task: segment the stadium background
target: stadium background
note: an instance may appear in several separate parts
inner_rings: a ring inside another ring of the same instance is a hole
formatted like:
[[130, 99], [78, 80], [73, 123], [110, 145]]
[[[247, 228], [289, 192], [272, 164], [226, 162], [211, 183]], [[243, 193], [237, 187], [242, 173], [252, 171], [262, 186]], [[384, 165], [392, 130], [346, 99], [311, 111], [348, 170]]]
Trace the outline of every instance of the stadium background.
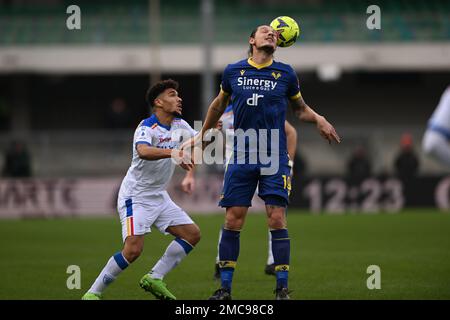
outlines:
[[[154, 79], [171, 77], [180, 82], [184, 118], [190, 123], [203, 119], [208, 102], [217, 91], [222, 71], [226, 64], [245, 57], [249, 32], [257, 25], [266, 24], [278, 15], [289, 15], [299, 22], [301, 33], [298, 42], [291, 48], [277, 50], [275, 58], [293, 65], [299, 76], [305, 101], [331, 121], [344, 141], [339, 145], [327, 145], [319, 136], [313, 126], [298, 122], [290, 112], [288, 118], [298, 131], [298, 154], [296, 159], [289, 222], [294, 245], [293, 264], [299, 271], [293, 274], [293, 284], [298, 284], [296, 298], [387, 298], [450, 298], [450, 223], [448, 215], [450, 179], [448, 169], [426, 157], [421, 150], [421, 140], [429, 118], [450, 80], [450, 5], [448, 1], [329, 1], [323, 0], [159, 1], [26, 1], [2, 0], [0, 4], [0, 149], [7, 155], [13, 141], [24, 144], [30, 155], [31, 177], [13, 177], [4, 171], [0, 184], [0, 234], [2, 259], [0, 263], [3, 284], [0, 288], [0, 299], [35, 299], [80, 298], [81, 290], [67, 290], [65, 269], [70, 264], [81, 265], [83, 272], [82, 289], [86, 289], [110, 254], [120, 247], [120, 226], [115, 214], [115, 197], [119, 184], [129, 165], [133, 131], [138, 122], [149, 114], [143, 94]], [[184, 195], [178, 186], [183, 173], [178, 169], [169, 190], [176, 202], [194, 216], [202, 229], [203, 239], [194, 258], [188, 259], [168, 279], [183, 299], [203, 299], [216, 286], [207, 275], [212, 270], [218, 229], [222, 222], [221, 211], [216, 205], [222, 182], [220, 166], [203, 166], [198, 168], [196, 191], [192, 196]], [[266, 237], [261, 202], [255, 199], [252, 218], [246, 225], [237, 281], [244, 281], [236, 298], [269, 299], [271, 295], [253, 292], [247, 284], [258, 284], [263, 292], [271, 287], [263, 274], [255, 275], [253, 269], [263, 267]], [[139, 292], [134, 280], [159, 256], [168, 240], [153, 233], [146, 242], [148, 256], [111, 288], [110, 298], [148, 298]], [[417, 174], [399, 176], [394, 164], [401, 146], [412, 142], [419, 164]], [[384, 264], [388, 271], [383, 290], [368, 290], [365, 284], [367, 265]], [[372, 169], [355, 178], [348, 170], [349, 159], [357, 152], [365, 153]], [[376, 3], [381, 9], [381, 30], [368, 30], [366, 7]], [[81, 8], [81, 30], [68, 30], [66, 8], [74, 3]], [[197, 285], [173, 284], [169, 279], [184, 279], [193, 269], [205, 275]], [[22, 290], [33, 277], [37, 273], [43, 285], [26, 292]], [[7, 157], [0, 157], [0, 167], [5, 167]]]

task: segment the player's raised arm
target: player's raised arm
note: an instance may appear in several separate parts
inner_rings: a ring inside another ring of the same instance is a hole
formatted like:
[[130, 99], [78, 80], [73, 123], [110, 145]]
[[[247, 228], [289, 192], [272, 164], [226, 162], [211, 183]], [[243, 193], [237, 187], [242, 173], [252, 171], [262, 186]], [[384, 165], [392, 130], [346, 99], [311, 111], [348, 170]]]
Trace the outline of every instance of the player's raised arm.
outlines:
[[298, 118], [303, 121], [307, 122], [311, 122], [316, 124], [320, 134], [326, 139], [331, 143], [333, 141], [340, 143], [340, 137], [336, 132], [333, 126], [322, 116], [315, 112], [312, 108], [308, 106], [300, 95], [299, 97], [295, 99], [290, 101], [292, 109]]
[[206, 131], [217, 126], [218, 121], [224, 112], [228, 104], [229, 99], [229, 95], [222, 90], [221, 90], [218, 95], [209, 106], [205, 122], [202, 128], [201, 133], [203, 137]]

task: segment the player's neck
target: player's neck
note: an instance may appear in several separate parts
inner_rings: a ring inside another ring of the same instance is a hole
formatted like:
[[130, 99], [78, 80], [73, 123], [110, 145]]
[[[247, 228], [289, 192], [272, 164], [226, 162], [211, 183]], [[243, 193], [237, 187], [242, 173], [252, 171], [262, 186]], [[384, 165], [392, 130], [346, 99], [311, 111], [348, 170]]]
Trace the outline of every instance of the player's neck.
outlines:
[[171, 126], [173, 120], [175, 116], [173, 114], [169, 113], [161, 112], [157, 111], [156, 110], [155, 115], [160, 123], [167, 126]]
[[253, 62], [259, 65], [264, 65], [269, 63], [273, 59], [273, 55], [261, 50], [255, 50], [254, 54], [250, 58]]

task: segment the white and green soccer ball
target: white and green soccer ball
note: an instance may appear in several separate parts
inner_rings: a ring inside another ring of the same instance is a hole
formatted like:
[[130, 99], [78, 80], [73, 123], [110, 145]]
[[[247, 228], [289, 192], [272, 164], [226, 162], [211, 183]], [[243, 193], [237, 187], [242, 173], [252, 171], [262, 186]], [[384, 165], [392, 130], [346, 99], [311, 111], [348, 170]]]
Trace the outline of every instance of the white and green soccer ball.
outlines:
[[280, 16], [271, 21], [270, 25], [274, 30], [278, 32], [278, 38], [277, 45], [280, 47], [289, 47], [295, 43], [300, 33], [299, 27], [296, 21], [290, 17], [286, 16]]

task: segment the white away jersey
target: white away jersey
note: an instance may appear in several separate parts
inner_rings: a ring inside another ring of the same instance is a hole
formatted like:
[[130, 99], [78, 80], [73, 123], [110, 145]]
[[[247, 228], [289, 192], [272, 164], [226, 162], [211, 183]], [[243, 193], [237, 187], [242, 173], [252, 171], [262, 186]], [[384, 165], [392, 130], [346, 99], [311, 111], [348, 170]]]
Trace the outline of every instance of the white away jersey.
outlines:
[[187, 122], [179, 118], [175, 118], [170, 126], [163, 125], [158, 120], [154, 113], [152, 116], [142, 121], [137, 128], [134, 135], [133, 146], [133, 154], [131, 166], [122, 182], [118, 197], [126, 198], [135, 197], [143, 197], [165, 190], [172, 176], [175, 166], [171, 158], [155, 160], [146, 160], [140, 159], [136, 149], [138, 144], [146, 144], [158, 148], [173, 149], [179, 147], [182, 137], [186, 138], [191, 137], [197, 133]]
[[230, 105], [232, 104], [228, 105], [223, 114], [221, 117], [222, 123], [222, 129], [225, 134], [226, 149], [225, 150], [225, 163], [227, 163], [230, 158], [234, 148], [234, 117], [232, 105]]

